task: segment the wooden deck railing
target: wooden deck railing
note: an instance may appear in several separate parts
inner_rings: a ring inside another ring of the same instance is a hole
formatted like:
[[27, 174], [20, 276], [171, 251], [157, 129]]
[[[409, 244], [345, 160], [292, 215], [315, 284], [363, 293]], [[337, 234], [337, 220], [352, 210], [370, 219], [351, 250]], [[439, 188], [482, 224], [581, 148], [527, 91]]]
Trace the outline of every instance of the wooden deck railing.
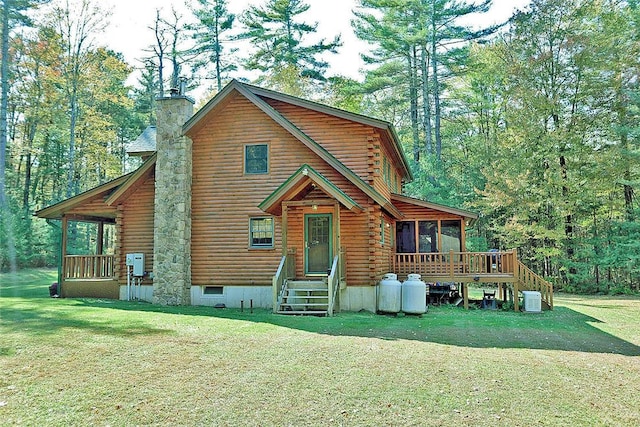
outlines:
[[115, 277], [115, 255], [65, 255], [63, 262], [63, 279], [111, 279]]
[[[517, 250], [497, 252], [471, 252], [423, 253], [395, 254], [393, 260], [393, 271], [400, 276], [416, 273], [422, 275], [423, 280], [430, 281], [441, 281], [462, 282], [464, 287], [465, 307], [467, 307], [467, 295], [466, 287], [468, 282], [482, 282], [513, 283], [513, 293], [517, 296], [519, 292], [528, 290], [541, 292], [541, 300], [547, 304], [553, 310], [553, 285], [542, 277], [538, 275], [517, 259]], [[518, 310], [518, 298], [514, 297], [514, 310]]]
[[393, 260], [393, 271], [400, 275], [415, 273], [425, 276], [435, 276], [439, 278], [467, 276], [475, 277], [504, 275], [514, 277], [516, 269], [517, 256], [515, 250], [500, 252], [457, 252], [451, 251], [447, 253], [395, 253]]

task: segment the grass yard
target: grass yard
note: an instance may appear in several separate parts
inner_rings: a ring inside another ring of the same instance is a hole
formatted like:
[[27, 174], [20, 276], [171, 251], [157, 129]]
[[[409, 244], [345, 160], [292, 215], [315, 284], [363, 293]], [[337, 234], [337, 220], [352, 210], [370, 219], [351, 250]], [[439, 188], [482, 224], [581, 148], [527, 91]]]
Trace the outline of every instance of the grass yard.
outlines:
[[200, 307], [159, 307], [143, 303], [89, 299], [49, 299], [47, 286], [54, 281], [55, 271], [31, 270], [13, 276], [0, 274], [0, 425], [65, 426], [76, 425], [357, 426], [542, 425], [625, 426], [640, 425], [640, 298], [556, 295], [556, 310], [539, 314], [470, 310], [433, 306], [424, 317], [381, 316], [368, 313], [341, 313], [332, 318], [278, 316], [264, 310], [246, 311]]

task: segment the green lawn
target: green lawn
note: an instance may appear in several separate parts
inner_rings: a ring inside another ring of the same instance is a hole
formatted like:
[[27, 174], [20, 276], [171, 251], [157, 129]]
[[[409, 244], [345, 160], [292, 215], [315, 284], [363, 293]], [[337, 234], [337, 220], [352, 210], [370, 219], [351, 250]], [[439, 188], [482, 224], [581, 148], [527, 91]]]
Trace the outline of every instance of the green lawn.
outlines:
[[555, 311], [535, 314], [433, 307], [423, 316], [381, 316], [368, 313], [341, 313], [332, 318], [278, 316], [264, 310], [246, 311], [200, 307], [159, 307], [143, 303], [86, 299], [49, 299], [47, 286], [55, 280], [55, 271], [31, 270], [13, 276], [0, 274], [0, 425], [66, 426], [73, 425], [167, 425], [290, 426], [537, 425], [640, 426], [640, 298], [627, 297], [587, 297], [557, 295]]

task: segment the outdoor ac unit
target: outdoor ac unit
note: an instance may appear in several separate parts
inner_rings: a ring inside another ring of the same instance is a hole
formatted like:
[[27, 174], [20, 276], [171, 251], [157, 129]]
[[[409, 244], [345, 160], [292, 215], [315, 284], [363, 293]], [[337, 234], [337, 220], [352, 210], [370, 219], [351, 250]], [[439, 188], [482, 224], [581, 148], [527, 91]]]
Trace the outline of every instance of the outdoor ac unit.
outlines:
[[523, 308], [525, 312], [537, 313], [541, 312], [541, 293], [536, 291], [523, 291]]

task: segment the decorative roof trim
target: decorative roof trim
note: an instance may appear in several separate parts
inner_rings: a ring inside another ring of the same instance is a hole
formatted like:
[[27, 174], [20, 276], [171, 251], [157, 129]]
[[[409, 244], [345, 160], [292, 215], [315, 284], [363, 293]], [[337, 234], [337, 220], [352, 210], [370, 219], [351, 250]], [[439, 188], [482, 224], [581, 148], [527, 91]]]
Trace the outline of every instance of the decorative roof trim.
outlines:
[[265, 212], [273, 213], [277, 211], [277, 208], [284, 199], [288, 196], [293, 196], [301, 191], [307, 185], [300, 185], [309, 181], [313, 183], [324, 192], [337, 200], [348, 209], [356, 214], [363, 211], [362, 207], [333, 183], [315, 170], [307, 164], [303, 164], [300, 168], [264, 200], [258, 207]]

